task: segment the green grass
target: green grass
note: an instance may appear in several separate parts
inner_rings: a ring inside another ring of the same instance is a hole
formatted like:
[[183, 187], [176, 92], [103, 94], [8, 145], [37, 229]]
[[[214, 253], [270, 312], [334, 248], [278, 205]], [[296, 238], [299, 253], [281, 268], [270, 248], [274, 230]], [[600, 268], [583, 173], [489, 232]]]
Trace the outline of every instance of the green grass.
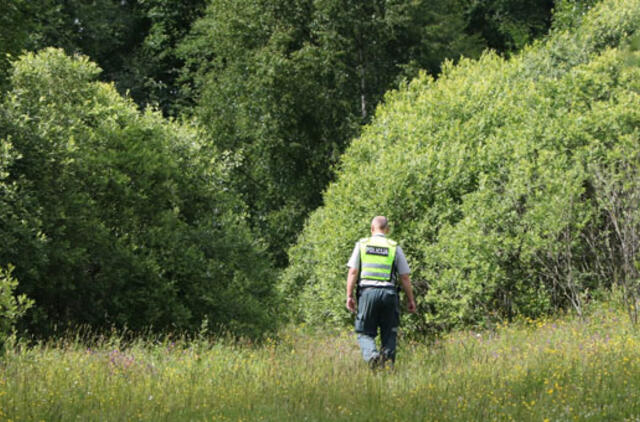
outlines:
[[87, 420], [124, 420], [303, 421], [342, 420], [347, 421], [488, 420], [543, 421], [585, 420], [602, 421], [640, 420], [640, 335], [629, 323], [625, 313], [601, 308], [582, 321], [570, 316], [557, 320], [523, 322], [483, 332], [456, 332], [428, 345], [402, 340], [395, 371], [372, 372], [361, 362], [355, 339], [351, 333], [312, 334], [302, 329], [287, 330], [278, 339], [258, 345], [235, 342], [138, 341], [126, 346], [115, 336], [90, 349], [77, 340], [61, 341], [28, 348], [19, 345], [9, 351], [0, 367], [0, 420], [28, 421]]

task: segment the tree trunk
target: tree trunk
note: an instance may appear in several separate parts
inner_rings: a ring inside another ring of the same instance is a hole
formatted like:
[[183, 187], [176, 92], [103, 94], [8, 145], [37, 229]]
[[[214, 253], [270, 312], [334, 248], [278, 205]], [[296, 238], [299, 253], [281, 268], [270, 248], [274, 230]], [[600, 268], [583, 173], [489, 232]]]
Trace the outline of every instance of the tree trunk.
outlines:
[[361, 46], [359, 50], [360, 74], [360, 85], [361, 107], [361, 112], [362, 120], [365, 121], [367, 117], [367, 112], [366, 93], [365, 88], [366, 90], [366, 85], [365, 78], [366, 74], [363, 51]]

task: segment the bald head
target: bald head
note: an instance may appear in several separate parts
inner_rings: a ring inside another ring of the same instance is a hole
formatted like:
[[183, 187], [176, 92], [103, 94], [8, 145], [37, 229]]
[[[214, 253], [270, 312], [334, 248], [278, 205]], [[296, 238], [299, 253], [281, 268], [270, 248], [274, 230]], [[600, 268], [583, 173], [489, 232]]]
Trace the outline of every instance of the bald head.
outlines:
[[371, 232], [374, 233], [387, 233], [388, 229], [388, 221], [386, 217], [382, 216], [377, 216], [372, 219], [371, 226]]

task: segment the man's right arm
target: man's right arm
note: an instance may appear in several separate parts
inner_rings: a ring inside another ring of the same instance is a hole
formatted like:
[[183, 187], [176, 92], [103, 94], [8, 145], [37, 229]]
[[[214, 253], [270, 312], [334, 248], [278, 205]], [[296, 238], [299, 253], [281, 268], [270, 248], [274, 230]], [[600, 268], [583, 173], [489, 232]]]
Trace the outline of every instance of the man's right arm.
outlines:
[[346, 298], [346, 306], [349, 311], [354, 312], [356, 311], [356, 299], [354, 295], [355, 288], [358, 281], [359, 270], [360, 266], [360, 252], [359, 243], [356, 242], [353, 250], [347, 265], [349, 268], [347, 279]]
[[415, 312], [416, 308], [415, 300], [413, 294], [412, 285], [410, 279], [410, 269], [402, 248], [398, 245], [396, 253], [396, 262], [402, 288], [407, 296], [408, 305], [408, 309], [411, 313]]
[[346, 302], [346, 306], [349, 311], [354, 312], [356, 311], [356, 301], [354, 296], [354, 292], [358, 277], [359, 271], [357, 268], [349, 268], [347, 280]]

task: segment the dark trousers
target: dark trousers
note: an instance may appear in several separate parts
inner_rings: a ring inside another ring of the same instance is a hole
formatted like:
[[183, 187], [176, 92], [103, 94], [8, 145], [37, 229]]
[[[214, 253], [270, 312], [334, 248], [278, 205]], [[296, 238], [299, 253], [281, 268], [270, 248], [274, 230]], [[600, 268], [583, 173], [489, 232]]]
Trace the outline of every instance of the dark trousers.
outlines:
[[[395, 288], [387, 288], [370, 287], [362, 289], [358, 302], [358, 310], [355, 323], [355, 330], [358, 335], [358, 339], [364, 360], [368, 362], [373, 358], [382, 355], [385, 360], [389, 359], [394, 361], [395, 357], [397, 333], [399, 322], [399, 298]], [[378, 332], [380, 328], [381, 344], [380, 353], [377, 349], [375, 340]]]

